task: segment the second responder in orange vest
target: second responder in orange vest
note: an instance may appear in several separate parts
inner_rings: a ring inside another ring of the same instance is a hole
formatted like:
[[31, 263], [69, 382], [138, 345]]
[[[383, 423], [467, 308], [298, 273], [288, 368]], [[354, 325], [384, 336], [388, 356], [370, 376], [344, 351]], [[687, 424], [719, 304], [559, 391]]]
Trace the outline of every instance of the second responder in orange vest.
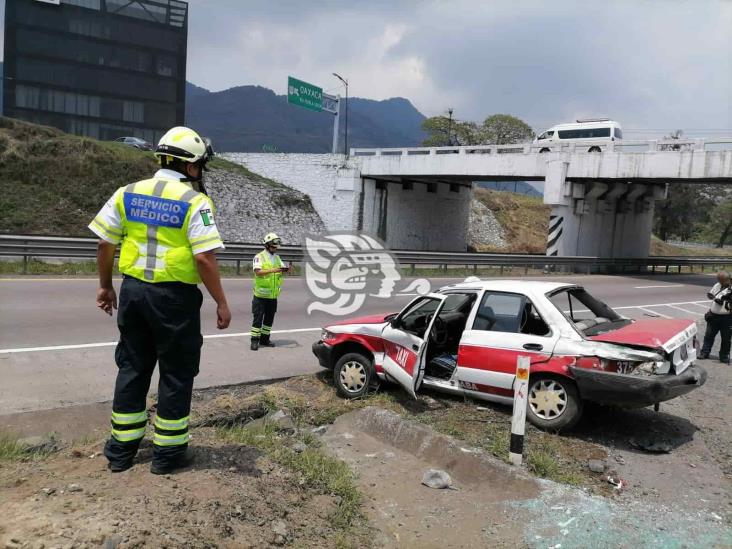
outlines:
[[116, 249], [120, 243], [119, 269], [123, 275], [117, 318], [120, 336], [114, 357], [118, 367], [111, 418], [111, 436], [103, 449], [112, 472], [130, 469], [147, 426], [146, 398], [156, 363], [159, 367], [158, 400], [154, 424], [152, 474], [164, 474], [188, 465], [193, 459], [188, 449], [190, 408], [194, 378], [198, 374], [202, 341], [200, 312], [203, 296], [197, 285], [201, 281], [217, 304], [217, 327], [222, 330], [229, 326], [231, 315], [221, 283], [215, 253], [224, 246], [214, 221], [214, 206], [203, 190], [202, 173], [214, 150], [192, 129], [176, 126], [162, 137], [155, 152], [162, 168], [151, 178], [119, 188], [88, 226], [99, 237], [98, 262], [100, 285], [97, 294], [97, 306], [111, 316], [117, 305], [117, 297], [111, 280]]
[[252, 309], [253, 322], [251, 330], [251, 350], [256, 351], [260, 346], [274, 347], [274, 343], [270, 340], [270, 336], [277, 307], [277, 299], [281, 291], [282, 283], [282, 274], [288, 272], [290, 267], [284, 265], [283, 261], [276, 252], [281, 244], [281, 239], [274, 233], [268, 233], [263, 239], [264, 249], [255, 256], [253, 262], [254, 275]]

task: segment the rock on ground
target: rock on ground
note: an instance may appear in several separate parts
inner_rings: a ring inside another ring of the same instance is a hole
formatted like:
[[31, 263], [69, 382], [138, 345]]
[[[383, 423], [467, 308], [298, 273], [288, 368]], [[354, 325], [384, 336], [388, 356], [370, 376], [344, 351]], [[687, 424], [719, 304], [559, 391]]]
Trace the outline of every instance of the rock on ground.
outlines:
[[470, 246], [474, 248], [481, 246], [489, 246], [499, 248], [507, 246], [504, 230], [491, 211], [481, 202], [474, 198], [471, 202], [468, 230], [468, 241]]
[[207, 173], [205, 181], [210, 195], [216, 207], [216, 223], [224, 240], [232, 242], [260, 242], [266, 232], [276, 232], [285, 245], [301, 245], [304, 234], [313, 233], [319, 234], [325, 232], [325, 227], [307, 195], [283, 185], [276, 185], [249, 178], [242, 174], [223, 170], [214, 169]]

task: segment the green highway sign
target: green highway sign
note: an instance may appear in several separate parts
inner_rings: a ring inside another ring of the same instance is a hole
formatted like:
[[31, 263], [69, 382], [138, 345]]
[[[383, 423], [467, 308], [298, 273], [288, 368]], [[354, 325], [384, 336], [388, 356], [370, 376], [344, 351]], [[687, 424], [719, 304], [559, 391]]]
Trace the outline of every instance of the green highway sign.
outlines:
[[321, 88], [295, 78], [288, 76], [288, 103], [295, 105], [314, 111], [318, 112], [323, 110], [323, 93]]

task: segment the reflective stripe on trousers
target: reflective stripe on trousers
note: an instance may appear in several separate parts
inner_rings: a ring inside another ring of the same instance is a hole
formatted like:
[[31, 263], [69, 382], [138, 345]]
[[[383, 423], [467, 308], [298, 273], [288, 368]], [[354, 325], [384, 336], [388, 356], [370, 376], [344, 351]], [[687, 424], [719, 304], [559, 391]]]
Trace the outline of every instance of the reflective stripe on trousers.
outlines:
[[188, 443], [190, 439], [190, 435], [188, 431], [189, 423], [189, 416], [177, 419], [169, 419], [163, 418], [157, 415], [154, 423], [155, 429], [153, 443], [158, 446], [180, 446]]
[[111, 434], [114, 439], [123, 443], [137, 441], [143, 438], [145, 434], [147, 423], [147, 412], [144, 410], [140, 412], [126, 413], [112, 412], [111, 419]]

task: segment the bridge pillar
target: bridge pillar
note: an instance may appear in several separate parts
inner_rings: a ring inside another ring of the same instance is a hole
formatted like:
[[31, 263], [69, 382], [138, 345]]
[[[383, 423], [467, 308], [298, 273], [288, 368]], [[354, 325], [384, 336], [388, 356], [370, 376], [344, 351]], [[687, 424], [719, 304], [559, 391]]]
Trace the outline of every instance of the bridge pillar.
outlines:
[[545, 187], [544, 202], [552, 206], [547, 237], [547, 256], [594, 256], [607, 258], [618, 257], [647, 257], [649, 253], [655, 199], [662, 198], [664, 188], [620, 181], [596, 181], [592, 180], [568, 181], [566, 177], [568, 163], [560, 159], [548, 161]]
[[393, 249], [436, 251], [463, 251], [467, 250], [469, 208], [472, 195], [472, 187], [469, 183], [429, 182], [407, 180], [381, 180], [373, 178], [362, 178], [361, 192], [358, 198], [357, 230], [377, 236]]

